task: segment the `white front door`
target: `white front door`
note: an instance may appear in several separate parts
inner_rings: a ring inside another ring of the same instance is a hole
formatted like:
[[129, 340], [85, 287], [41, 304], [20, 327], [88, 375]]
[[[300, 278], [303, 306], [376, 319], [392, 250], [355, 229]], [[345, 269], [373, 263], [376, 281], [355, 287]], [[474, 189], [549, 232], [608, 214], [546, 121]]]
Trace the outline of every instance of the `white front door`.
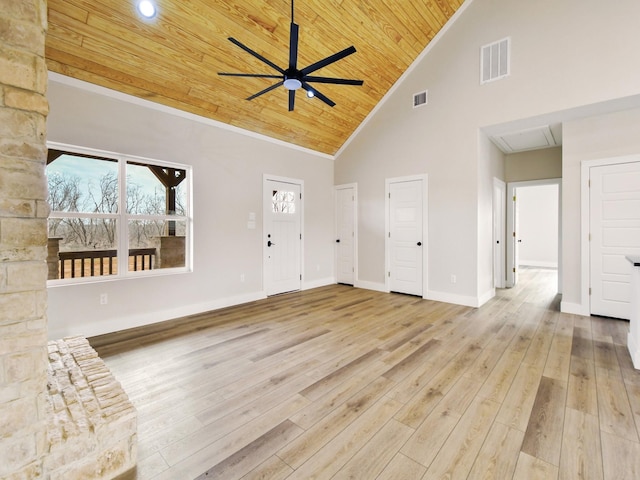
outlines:
[[336, 188], [336, 265], [337, 273], [336, 278], [338, 283], [353, 285], [355, 274], [355, 187], [351, 186], [341, 186]]
[[390, 182], [389, 186], [389, 231], [388, 235], [389, 247], [389, 285], [390, 291], [422, 296], [423, 292], [423, 180], [418, 180]]
[[300, 290], [301, 286], [301, 184], [265, 179], [264, 186], [264, 286], [267, 295], [274, 295], [291, 291]]
[[590, 168], [590, 276], [591, 297], [590, 302], [590, 314], [626, 319], [630, 319], [630, 305], [631, 291], [630, 287], [631, 265], [625, 258], [626, 255], [640, 255], [640, 162], [635, 162], [594, 167]]

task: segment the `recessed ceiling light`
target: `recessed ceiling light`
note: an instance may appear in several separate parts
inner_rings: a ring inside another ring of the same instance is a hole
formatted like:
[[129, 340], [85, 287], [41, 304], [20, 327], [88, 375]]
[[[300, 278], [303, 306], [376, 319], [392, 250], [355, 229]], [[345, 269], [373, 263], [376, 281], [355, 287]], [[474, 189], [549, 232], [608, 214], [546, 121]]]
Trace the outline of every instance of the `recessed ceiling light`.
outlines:
[[137, 8], [141, 15], [146, 18], [153, 18], [156, 14], [156, 7], [154, 3], [150, 0], [142, 0], [137, 3]]
[[309, 89], [308, 91], [307, 89], [307, 97], [309, 98], [313, 98], [315, 95], [313, 90]]

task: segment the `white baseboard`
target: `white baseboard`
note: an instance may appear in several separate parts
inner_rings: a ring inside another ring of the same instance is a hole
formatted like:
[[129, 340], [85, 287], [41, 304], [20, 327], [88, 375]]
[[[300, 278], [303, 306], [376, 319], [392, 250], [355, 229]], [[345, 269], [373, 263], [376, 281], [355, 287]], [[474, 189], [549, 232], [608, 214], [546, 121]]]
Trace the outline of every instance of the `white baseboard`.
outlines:
[[558, 262], [541, 261], [533, 260], [527, 260], [519, 259], [519, 265], [522, 266], [538, 267], [547, 268], [558, 268]]
[[640, 369], [640, 350], [634, 339], [629, 332], [627, 345], [632, 361], [633, 365], [635, 369]]
[[388, 293], [387, 289], [385, 284], [383, 283], [364, 281], [357, 280], [354, 285], [356, 288], [360, 288], [370, 290], [386, 293]]
[[465, 296], [443, 292], [432, 291], [428, 291], [425, 299], [460, 305], [477, 308], [490, 299], [495, 294], [495, 290], [491, 296], [487, 297], [488, 293], [483, 295], [482, 297]]
[[486, 303], [494, 297], [495, 297], [496, 293], [496, 292], [495, 288], [493, 288], [478, 297], [478, 303], [477, 307], [480, 307]]
[[327, 277], [320, 279], [308, 282], [304, 282], [302, 286], [302, 290], [307, 290], [321, 287], [337, 283], [335, 277]]
[[81, 335], [85, 337], [90, 337], [157, 323], [203, 313], [267, 298], [263, 291], [244, 294], [191, 305], [187, 305], [175, 308], [129, 316], [119, 316], [107, 322], [86, 322], [81, 325], [69, 326], [69, 328], [49, 331], [49, 339], [56, 339], [74, 335]]
[[590, 316], [589, 307], [582, 304], [573, 303], [564, 301], [561, 301], [560, 308], [560, 312], [586, 316]]

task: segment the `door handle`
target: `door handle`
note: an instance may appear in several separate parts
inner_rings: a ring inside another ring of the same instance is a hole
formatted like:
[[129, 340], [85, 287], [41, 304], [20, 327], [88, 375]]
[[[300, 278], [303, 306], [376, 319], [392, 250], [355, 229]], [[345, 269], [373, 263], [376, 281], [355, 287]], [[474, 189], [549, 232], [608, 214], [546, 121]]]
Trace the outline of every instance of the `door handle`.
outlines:
[[269, 240], [267, 243], [267, 246], [270, 247], [273, 245], [275, 245], [275, 243], [274, 243]]
[[417, 246], [421, 246], [422, 244], [422, 242], [417, 242]]
[[336, 243], [340, 243], [340, 239], [338, 239], [337, 238]]

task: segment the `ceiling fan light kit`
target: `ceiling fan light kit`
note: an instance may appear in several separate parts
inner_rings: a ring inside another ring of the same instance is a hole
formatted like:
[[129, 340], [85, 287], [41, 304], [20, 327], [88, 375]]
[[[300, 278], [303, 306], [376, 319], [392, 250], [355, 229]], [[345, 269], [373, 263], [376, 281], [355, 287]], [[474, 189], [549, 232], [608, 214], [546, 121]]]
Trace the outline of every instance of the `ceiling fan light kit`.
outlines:
[[225, 76], [280, 79], [278, 82], [247, 98], [247, 100], [251, 100], [281, 86], [287, 90], [289, 95], [288, 110], [293, 112], [295, 103], [295, 91], [301, 88], [305, 90], [309, 98], [317, 97], [332, 108], [336, 103], [311, 86], [310, 83], [318, 83], [361, 86], [364, 82], [360, 80], [315, 76], [309, 75], [356, 52], [356, 48], [352, 46], [299, 70], [297, 66], [299, 27], [294, 21], [294, 0], [291, 4], [291, 14], [289, 60], [288, 68], [285, 70], [232, 37], [228, 38], [231, 42], [278, 72], [280, 74], [260, 74], [219, 72], [218, 75]]

